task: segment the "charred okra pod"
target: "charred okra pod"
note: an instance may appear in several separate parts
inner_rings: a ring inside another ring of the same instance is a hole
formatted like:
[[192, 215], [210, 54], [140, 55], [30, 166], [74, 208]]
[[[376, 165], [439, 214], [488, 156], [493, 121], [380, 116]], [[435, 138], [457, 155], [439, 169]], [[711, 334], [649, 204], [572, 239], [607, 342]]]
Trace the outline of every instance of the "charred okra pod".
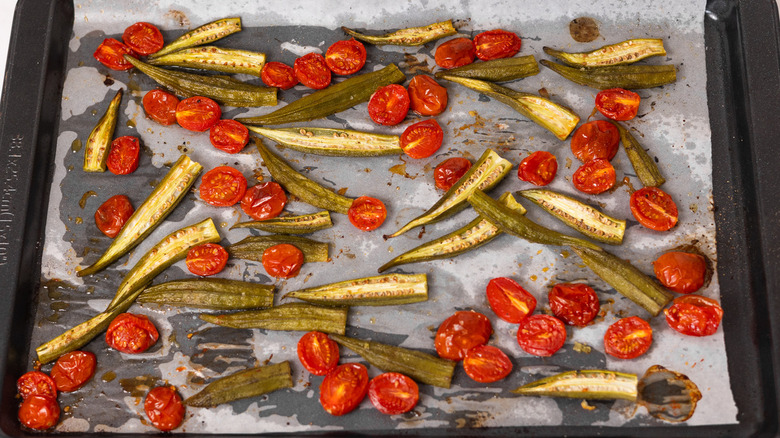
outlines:
[[376, 306], [407, 304], [426, 301], [428, 297], [427, 278], [425, 274], [391, 274], [344, 281], [290, 292], [282, 298], [296, 298], [310, 303], [327, 305]]
[[362, 157], [388, 155], [400, 155], [404, 152], [400, 146], [400, 139], [398, 135], [376, 134], [345, 129], [315, 128], [310, 127], [290, 128], [268, 128], [253, 126], [248, 126], [249, 130], [284, 146], [306, 153], [329, 156]]
[[304, 263], [315, 262], [325, 262], [329, 261], [329, 247], [327, 243], [317, 241], [303, 237], [298, 236], [280, 235], [269, 235], [267, 236], [250, 236], [226, 248], [230, 255], [237, 258], [262, 262], [262, 256], [264, 251], [273, 246], [284, 243], [291, 244], [299, 249], [304, 253]]
[[564, 372], [529, 383], [511, 391], [516, 394], [530, 396], [544, 396], [599, 400], [607, 400], [622, 399], [632, 401], [637, 401], [637, 391], [638, 377], [634, 374], [600, 370], [581, 370]]
[[569, 53], [548, 47], [543, 47], [543, 51], [547, 54], [556, 58], [573, 67], [595, 67], [617, 65], [630, 64], [649, 57], [666, 55], [662, 39], [631, 39], [615, 44], [607, 45], [589, 52]]
[[251, 221], [234, 224], [230, 229], [239, 228], [250, 228], [272, 233], [285, 234], [306, 234], [332, 227], [331, 217], [329, 212], [326, 210], [317, 213], [304, 215], [280, 217], [259, 221]]
[[659, 169], [655, 162], [629, 131], [619, 123], [613, 122], [618, 128], [620, 133], [621, 143], [628, 157], [637, 176], [645, 187], [659, 187], [665, 182], [665, 178], [661, 174]]
[[149, 58], [155, 58], [184, 49], [211, 43], [232, 34], [242, 30], [241, 19], [238, 17], [231, 17], [221, 19], [205, 24], [182, 35], [153, 54]]
[[251, 328], [284, 331], [318, 331], [341, 334], [345, 333], [348, 310], [348, 307], [325, 307], [302, 303], [289, 303], [267, 309], [252, 311], [246, 311], [229, 314], [214, 315], [208, 314], [202, 314], [198, 317], [207, 322], [226, 327], [244, 329]]
[[107, 159], [118, 117], [119, 106], [123, 95], [123, 89], [119, 89], [114, 97], [111, 101], [105, 113], [99, 120], [97, 124], [91, 132], [87, 140], [85, 150], [83, 168], [84, 172], [105, 172], [107, 168]]
[[602, 67], [582, 68], [571, 67], [541, 59], [540, 63], [567, 79], [578, 84], [598, 89], [609, 89], [614, 88], [637, 89], [651, 88], [665, 85], [676, 82], [676, 67], [672, 65], [619, 65]]
[[238, 400], [255, 397], [281, 389], [293, 387], [291, 368], [288, 361], [266, 365], [245, 370], [214, 380], [199, 392], [191, 396], [184, 401], [186, 405], [194, 407], [213, 407]]
[[363, 34], [346, 27], [341, 27], [344, 32], [358, 40], [375, 45], [390, 45], [413, 46], [421, 45], [438, 39], [456, 34], [457, 32], [452, 23], [452, 19], [446, 21], [434, 23], [426, 26], [407, 28], [381, 35], [375, 36]]
[[482, 62], [477, 62], [435, 73], [435, 78], [442, 78], [445, 76], [454, 76], [463, 78], [474, 79], [492, 82], [505, 82], [536, 75], [540, 70], [534, 55], [527, 55], [518, 57], [496, 59]]
[[217, 71], [232, 74], [247, 74], [259, 77], [266, 60], [264, 53], [210, 46], [197, 47], [185, 49], [150, 59], [146, 62], [152, 65], [159, 66], [172, 66]]
[[216, 278], [202, 278], [193, 280], [175, 280], [148, 287], [137, 298], [138, 303], [150, 303], [217, 310], [239, 310], [268, 307], [272, 307], [274, 298], [274, 286], [235, 280]]

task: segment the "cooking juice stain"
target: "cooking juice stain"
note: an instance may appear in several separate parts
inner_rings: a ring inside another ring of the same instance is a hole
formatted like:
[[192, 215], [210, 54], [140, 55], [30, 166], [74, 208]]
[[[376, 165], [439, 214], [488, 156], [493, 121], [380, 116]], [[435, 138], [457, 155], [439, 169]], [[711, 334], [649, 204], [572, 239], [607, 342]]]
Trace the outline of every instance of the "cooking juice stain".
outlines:
[[96, 191], [90, 190], [83, 194], [78, 204], [81, 209], [84, 209], [87, 201], [88, 199], [89, 198], [93, 196], [98, 196], [97, 195]]
[[126, 393], [128, 393], [133, 397], [144, 397], [152, 387], [156, 385], [158, 378], [151, 376], [139, 376], [132, 378], [119, 379], [120, 385]]
[[81, 140], [77, 138], [73, 141], [71, 145], [71, 149], [73, 153], [77, 153], [83, 148], [83, 144]]

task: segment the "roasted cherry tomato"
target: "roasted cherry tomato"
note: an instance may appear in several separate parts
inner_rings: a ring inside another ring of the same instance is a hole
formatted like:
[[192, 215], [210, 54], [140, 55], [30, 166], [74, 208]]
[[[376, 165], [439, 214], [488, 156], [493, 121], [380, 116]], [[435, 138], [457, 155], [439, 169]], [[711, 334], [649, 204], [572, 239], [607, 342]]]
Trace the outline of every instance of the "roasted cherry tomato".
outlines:
[[359, 71], [365, 64], [367, 56], [365, 47], [362, 43], [354, 39], [338, 41], [331, 45], [326, 52], [325, 59], [328, 68], [334, 73], [338, 75], [350, 75]]
[[209, 98], [200, 96], [195, 96], [180, 101], [177, 106], [175, 115], [178, 124], [182, 127], [190, 131], [201, 132], [208, 130], [220, 120], [222, 113], [218, 103]]
[[171, 386], [160, 386], [152, 389], [147, 395], [144, 402], [144, 410], [147, 416], [154, 427], [162, 431], [170, 431], [177, 428], [182, 422], [185, 414], [185, 408], [181, 397], [175, 387]]
[[575, 188], [583, 193], [592, 194], [600, 194], [610, 189], [615, 185], [616, 179], [616, 173], [614, 168], [608, 160], [604, 159], [596, 159], [587, 162], [578, 168], [573, 175], [572, 182]]
[[434, 178], [436, 187], [443, 190], [448, 190], [464, 175], [468, 172], [472, 165], [471, 161], [462, 157], [452, 157], [440, 163], [434, 170]]
[[428, 119], [413, 124], [405, 129], [400, 138], [400, 143], [402, 148], [407, 155], [415, 159], [428, 157], [432, 155], [441, 147], [443, 139], [443, 130], [435, 119]]
[[287, 197], [282, 187], [276, 182], [271, 181], [258, 184], [248, 189], [241, 200], [241, 206], [243, 211], [255, 220], [261, 220], [273, 218], [279, 215], [284, 208], [287, 202]]
[[463, 366], [467, 375], [474, 380], [481, 383], [492, 383], [503, 379], [509, 375], [513, 369], [513, 365], [510, 359], [503, 351], [496, 347], [488, 345], [481, 345], [470, 349], [466, 354], [463, 361]]
[[359, 363], [349, 363], [340, 365], [327, 374], [320, 385], [320, 402], [326, 412], [336, 416], [347, 414], [356, 408], [366, 396], [369, 384], [369, 379], [367, 369], [365, 366]]
[[22, 425], [28, 428], [36, 430], [46, 430], [51, 428], [57, 424], [60, 416], [60, 409], [56, 399], [50, 396], [36, 395], [32, 395], [24, 400], [21, 405], [18, 412], [18, 417]]
[[20, 396], [25, 399], [33, 395], [41, 395], [57, 399], [57, 389], [56, 382], [48, 375], [40, 371], [29, 371], [21, 376], [17, 381], [17, 390]]
[[234, 168], [227, 166], [219, 166], [209, 171], [203, 175], [199, 189], [200, 197], [209, 204], [220, 207], [232, 206], [243, 199], [247, 190], [247, 181], [243, 174]]
[[261, 79], [263, 83], [270, 87], [277, 87], [284, 90], [291, 88], [299, 83], [298, 79], [293, 68], [281, 62], [268, 62], [263, 67], [261, 71]]
[[678, 218], [678, 210], [674, 201], [670, 195], [660, 189], [653, 187], [643, 187], [632, 194], [630, 200], [630, 210], [639, 223], [650, 229], [658, 231], [666, 231], [672, 228], [677, 224]]
[[308, 87], [314, 89], [324, 89], [331, 83], [331, 72], [328, 67], [324, 58], [321, 54], [315, 53], [310, 53], [296, 59], [293, 66], [295, 75], [299, 82]]
[[94, 217], [96, 225], [101, 232], [110, 238], [114, 238], [120, 231], [128, 219], [132, 216], [134, 209], [128, 197], [124, 195], [115, 195], [104, 202], [96, 211]]
[[464, 37], [460, 37], [445, 42], [439, 45], [436, 49], [434, 58], [437, 65], [445, 69], [449, 69], [466, 65], [473, 63], [476, 56], [476, 52], [474, 44], [470, 39]]
[[133, 354], [142, 353], [155, 344], [159, 336], [157, 329], [151, 321], [144, 315], [126, 313], [122, 313], [115, 318], [110, 324], [106, 333], [106, 343], [112, 348], [124, 353]]
[[93, 54], [94, 58], [110, 69], [122, 71], [131, 69], [134, 66], [123, 58], [125, 54], [130, 55], [134, 57], [138, 56], [131, 48], [119, 41], [113, 38], [107, 38], [101, 43]]
[[686, 295], [674, 299], [671, 306], [663, 311], [668, 325], [675, 330], [685, 335], [699, 337], [713, 335], [717, 330], [723, 317], [723, 309], [716, 300], [697, 295]]
[[551, 309], [554, 315], [565, 323], [570, 325], [583, 327], [592, 321], [597, 315], [600, 309], [600, 305], [598, 297], [592, 287], [582, 283], [559, 283], [554, 286], [548, 294], [548, 298]]
[[494, 313], [501, 319], [511, 323], [518, 323], [524, 319], [535, 310], [537, 303], [535, 297], [528, 292], [519, 284], [511, 278], [503, 277], [499, 277], [490, 280], [486, 288], [486, 295], [490, 306]]
[[370, 118], [375, 122], [382, 125], [393, 126], [403, 121], [407, 114], [410, 106], [410, 98], [408, 92], [403, 86], [396, 84], [390, 84], [377, 89], [372, 95], [368, 104], [368, 110]]
[[144, 56], [152, 54], [160, 50], [164, 45], [163, 35], [159, 29], [152, 24], [145, 22], [138, 22], [125, 29], [122, 38], [124, 43], [137, 53]]
[[597, 108], [604, 116], [617, 121], [624, 121], [633, 119], [637, 114], [640, 101], [640, 96], [634, 92], [620, 88], [601, 90], [596, 96], [595, 103]]
[[204, 243], [191, 248], [188, 252], [186, 258], [186, 266], [191, 273], [201, 276], [209, 276], [214, 275], [222, 271], [226, 265], [229, 256], [227, 251], [220, 245], [215, 243]]
[[474, 43], [477, 57], [481, 60], [486, 61], [496, 59], [511, 57], [518, 53], [521, 47], [521, 40], [515, 33], [499, 29], [478, 33], [474, 38]]
[[610, 122], [601, 120], [595, 120], [583, 124], [573, 134], [571, 140], [571, 149], [576, 158], [584, 163], [592, 160], [599, 159], [611, 160], [616, 154], [618, 150], [620, 139], [619, 131], [615, 125]]
[[272, 246], [268, 248], [263, 252], [262, 259], [262, 263], [267, 273], [273, 277], [285, 279], [297, 276], [304, 262], [304, 254], [300, 249], [290, 244], [283, 243]]
[[685, 294], [694, 292], [700, 289], [704, 284], [707, 271], [707, 264], [705, 259], [702, 255], [678, 251], [673, 251], [663, 254], [654, 261], [653, 266], [656, 278], [666, 287], [672, 291]]
[[521, 161], [518, 170], [518, 178], [522, 180], [538, 186], [543, 186], [549, 184], [554, 178], [557, 172], [558, 165], [556, 157], [548, 151], [536, 151]]
[[348, 211], [348, 217], [353, 226], [364, 231], [371, 231], [380, 227], [386, 219], [387, 213], [386, 207], [382, 201], [372, 197], [362, 196], [354, 200]]
[[338, 364], [340, 356], [338, 343], [329, 338], [327, 334], [317, 331], [312, 331], [303, 335], [300, 339], [297, 345], [297, 353], [300, 363], [313, 375], [323, 376], [335, 368]]
[[216, 148], [232, 154], [238, 153], [245, 147], [249, 140], [249, 133], [248, 128], [239, 122], [229, 119], [222, 119], [210, 128], [209, 138], [212, 145]]
[[83, 351], [73, 351], [60, 356], [57, 360], [51, 371], [51, 376], [55, 383], [58, 391], [69, 392], [77, 390], [89, 381], [94, 374], [96, 367], [96, 357], [94, 353]]
[[464, 358], [468, 350], [474, 347], [487, 344], [488, 341], [493, 331], [492, 326], [488, 318], [484, 315], [480, 313], [472, 311], [458, 311], [453, 315], [444, 320], [439, 327], [435, 336], [435, 348], [439, 356], [446, 359], [456, 360], [460, 360]]
[[386, 372], [375, 377], [369, 382], [368, 389], [368, 397], [377, 410], [385, 414], [392, 415], [397, 415], [410, 411], [417, 403], [419, 399], [419, 390], [418, 386], [414, 380], [403, 374], [395, 372]]
[[532, 355], [545, 357], [553, 355], [556, 352], [564, 345], [567, 336], [565, 325], [558, 319], [552, 316], [544, 314], [537, 314], [528, 317], [521, 321], [518, 328], [517, 337], [518, 344], [523, 350]]
[[107, 158], [107, 166], [109, 171], [117, 175], [124, 175], [132, 173], [137, 169], [139, 162], [140, 146], [138, 138], [133, 136], [122, 136], [113, 140]]
[[145, 94], [142, 103], [145, 112], [148, 117], [160, 124], [167, 126], [176, 123], [176, 109], [180, 101], [175, 95], [166, 91], [159, 89], [149, 91]]
[[646, 321], [636, 316], [622, 318], [609, 326], [604, 336], [604, 342], [605, 352], [617, 358], [624, 359], [633, 359], [645, 353], [650, 347], [652, 343], [653, 337], [652, 329]]
[[410, 100], [410, 109], [419, 114], [425, 116], [435, 116], [443, 112], [447, 105], [448, 101], [448, 93], [446, 88], [440, 85], [432, 78], [426, 75], [418, 75], [413, 77], [409, 84], [408, 89]]

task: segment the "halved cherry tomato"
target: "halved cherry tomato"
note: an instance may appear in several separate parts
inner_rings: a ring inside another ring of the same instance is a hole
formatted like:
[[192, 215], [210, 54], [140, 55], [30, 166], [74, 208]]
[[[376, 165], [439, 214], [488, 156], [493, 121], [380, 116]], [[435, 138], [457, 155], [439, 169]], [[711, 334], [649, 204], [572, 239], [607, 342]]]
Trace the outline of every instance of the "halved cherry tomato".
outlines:
[[408, 92], [403, 86], [396, 84], [390, 84], [377, 89], [372, 95], [368, 104], [368, 112], [371, 119], [378, 124], [389, 126], [393, 126], [403, 121], [407, 114], [410, 106], [410, 98]]
[[338, 41], [331, 45], [326, 52], [325, 59], [328, 68], [334, 73], [338, 75], [350, 75], [359, 71], [365, 64], [367, 56], [365, 47], [362, 43], [354, 39]]
[[584, 163], [592, 160], [599, 159], [611, 160], [616, 154], [618, 150], [620, 139], [619, 131], [615, 125], [607, 121], [599, 120], [595, 120], [583, 124], [575, 131], [571, 138], [571, 149], [576, 158]]
[[190, 131], [201, 132], [208, 130], [220, 120], [222, 113], [219, 104], [210, 98], [199, 96], [195, 96], [180, 101], [176, 109], [176, 119], [178, 124], [182, 127]]
[[367, 196], [362, 196], [354, 200], [348, 211], [348, 217], [353, 226], [364, 231], [371, 231], [381, 227], [387, 216], [387, 211], [385, 205], [381, 200]]
[[137, 169], [139, 162], [140, 147], [138, 138], [133, 136], [122, 136], [113, 140], [107, 158], [107, 166], [109, 171], [117, 175], [124, 175], [132, 173]]
[[163, 125], [168, 126], [176, 123], [176, 109], [180, 101], [175, 95], [166, 91], [159, 89], [149, 91], [145, 94], [142, 103], [146, 115], [151, 119]]
[[481, 383], [492, 383], [503, 379], [509, 375], [513, 369], [513, 365], [510, 359], [503, 351], [496, 347], [488, 345], [481, 345], [470, 349], [466, 354], [463, 361], [463, 366], [467, 375], [474, 380]]
[[717, 330], [723, 317], [723, 310], [719, 303], [712, 299], [697, 295], [686, 295], [674, 299], [671, 306], [663, 311], [669, 326], [680, 333], [690, 336], [695, 336], [699, 337], [713, 335]]
[[300, 249], [290, 244], [283, 243], [272, 246], [268, 248], [263, 252], [262, 259], [262, 263], [267, 273], [273, 277], [285, 279], [297, 276], [304, 262], [304, 254]]
[[610, 189], [615, 185], [616, 179], [616, 173], [614, 168], [608, 160], [604, 159], [596, 159], [587, 162], [578, 168], [573, 175], [572, 182], [575, 188], [582, 192], [590, 194], [600, 194]]
[[596, 317], [600, 309], [600, 305], [598, 297], [592, 287], [582, 283], [560, 283], [553, 286], [548, 294], [548, 298], [553, 314], [565, 323], [570, 325], [584, 327]]
[[331, 72], [326, 63], [325, 59], [321, 54], [315, 53], [310, 53], [296, 59], [293, 67], [296, 78], [304, 85], [313, 89], [324, 89], [331, 83]]
[[247, 181], [241, 172], [229, 166], [219, 166], [209, 171], [203, 175], [199, 189], [200, 197], [209, 204], [220, 207], [232, 206], [243, 199], [247, 190]]
[[94, 217], [96, 225], [100, 231], [108, 237], [113, 238], [119, 233], [121, 229], [134, 212], [134, 209], [128, 197], [124, 195], [115, 195], [104, 202], [96, 211]]
[[142, 353], [155, 344], [159, 336], [159, 334], [155, 326], [145, 315], [126, 313], [122, 313], [115, 318], [110, 324], [106, 333], [106, 343], [112, 348], [124, 353], [133, 354]]
[[463, 157], [453, 157], [447, 159], [435, 167], [434, 172], [434, 178], [436, 187], [443, 190], [448, 190], [464, 175], [468, 172], [472, 165], [471, 161]]
[[368, 392], [369, 380], [367, 369], [365, 366], [359, 363], [349, 363], [340, 365], [327, 374], [320, 385], [320, 395], [319, 400], [325, 411], [332, 415], [339, 416], [349, 413], [357, 407], [365, 397]]
[[604, 116], [616, 121], [624, 121], [633, 119], [637, 114], [640, 101], [640, 96], [634, 92], [620, 88], [601, 90], [596, 96], [595, 103], [596, 107]]
[[278, 183], [271, 181], [267, 181], [256, 185], [248, 189], [241, 200], [241, 206], [243, 211], [255, 220], [261, 220], [273, 218], [279, 215], [284, 208], [287, 202], [287, 197], [282, 187]]
[[604, 342], [605, 352], [617, 358], [624, 359], [633, 359], [643, 354], [650, 348], [653, 338], [652, 333], [652, 329], [646, 321], [636, 316], [623, 318], [610, 325], [606, 331], [604, 337]]
[[74, 391], [80, 388], [90, 380], [94, 374], [96, 367], [96, 357], [94, 353], [83, 351], [72, 351], [58, 358], [51, 371], [51, 376], [55, 383], [59, 391], [68, 392]]
[[554, 178], [557, 172], [558, 165], [556, 157], [548, 151], [536, 151], [521, 161], [518, 170], [518, 178], [522, 180], [538, 186], [543, 186], [549, 184]]
[[130, 55], [134, 57], [138, 56], [131, 48], [119, 41], [113, 38], [106, 38], [97, 48], [93, 55], [95, 59], [110, 69], [122, 71], [131, 69], [134, 66], [123, 58], [125, 54]]
[[653, 187], [643, 187], [632, 194], [630, 198], [630, 210], [639, 223], [650, 229], [658, 231], [666, 231], [672, 228], [677, 224], [678, 218], [678, 210], [674, 201], [670, 195], [660, 189]]
[[435, 336], [435, 348], [439, 356], [446, 359], [456, 360], [460, 360], [464, 358], [468, 350], [474, 347], [487, 344], [488, 341], [493, 331], [492, 326], [488, 318], [483, 314], [473, 311], [457, 311], [456, 313], [444, 320], [439, 327]]
[[60, 408], [55, 398], [49, 396], [37, 395], [32, 395], [24, 400], [21, 405], [18, 412], [18, 417], [22, 425], [28, 428], [36, 430], [46, 430], [51, 428], [57, 424], [60, 416]]
[[159, 386], [152, 389], [147, 395], [144, 402], [144, 410], [147, 416], [154, 427], [162, 431], [170, 431], [177, 428], [182, 422], [185, 414], [185, 408], [181, 397], [175, 387], [171, 386]]
[[340, 358], [339, 347], [336, 342], [329, 338], [327, 334], [317, 331], [312, 331], [303, 335], [300, 339], [297, 345], [297, 353], [299, 360], [306, 370], [315, 375], [319, 376], [323, 376], [337, 367]]
[[413, 77], [409, 84], [408, 89], [410, 100], [410, 109], [419, 114], [425, 116], [435, 116], [443, 112], [447, 105], [448, 101], [448, 93], [446, 88], [440, 85], [432, 78], [426, 75], [418, 75]]
[[17, 390], [20, 396], [25, 399], [33, 395], [41, 395], [57, 399], [57, 389], [56, 382], [48, 375], [40, 371], [29, 371], [21, 376], [17, 381]]
[[245, 147], [249, 140], [249, 133], [248, 128], [241, 123], [237, 121], [229, 119], [222, 119], [210, 128], [209, 138], [212, 145], [216, 148], [224, 151], [228, 153], [233, 154], [240, 152]]
[[214, 275], [222, 271], [226, 265], [229, 256], [227, 251], [220, 245], [215, 243], [206, 243], [195, 246], [188, 251], [186, 258], [186, 266], [191, 273], [201, 276], [209, 276]]
[[528, 292], [519, 284], [513, 279], [506, 277], [499, 277], [490, 280], [486, 288], [486, 295], [490, 306], [494, 313], [501, 319], [511, 323], [518, 323], [524, 319], [535, 310], [537, 303], [535, 297]]
[[523, 350], [532, 355], [545, 357], [553, 355], [556, 352], [564, 345], [567, 336], [565, 325], [558, 319], [552, 316], [544, 314], [537, 314], [528, 317], [521, 321], [518, 328], [517, 337], [518, 344]]
[[138, 22], [125, 29], [122, 38], [124, 43], [139, 54], [144, 56], [152, 54], [160, 50], [164, 45], [163, 35], [159, 29], [152, 24], [145, 22]]
[[449, 69], [466, 65], [473, 63], [476, 56], [476, 52], [474, 44], [470, 39], [464, 37], [460, 37], [445, 42], [439, 45], [436, 49], [434, 57], [437, 65], [445, 69]]
[[281, 62], [268, 62], [263, 67], [261, 71], [261, 79], [263, 83], [270, 87], [277, 87], [284, 90], [291, 88], [299, 83], [293, 68]]
[[414, 159], [425, 158], [431, 156], [441, 147], [443, 139], [443, 130], [435, 119], [428, 119], [413, 124], [405, 129], [400, 138], [400, 143], [402, 148], [407, 155]]
[[511, 57], [518, 53], [521, 47], [521, 40], [515, 33], [499, 29], [478, 33], [474, 38], [474, 43], [477, 57], [481, 60], [486, 61], [495, 59]]
[[673, 291], [684, 294], [695, 292], [701, 288], [704, 284], [707, 271], [707, 264], [705, 259], [702, 255], [678, 251], [674, 251], [663, 254], [659, 257], [653, 263], [654, 272], [656, 277], [664, 286]]
[[403, 374], [395, 372], [388, 372], [379, 375], [370, 380], [368, 387], [368, 397], [377, 410], [385, 414], [392, 415], [397, 415], [410, 411], [417, 403], [419, 399], [419, 389], [417, 383], [409, 377]]

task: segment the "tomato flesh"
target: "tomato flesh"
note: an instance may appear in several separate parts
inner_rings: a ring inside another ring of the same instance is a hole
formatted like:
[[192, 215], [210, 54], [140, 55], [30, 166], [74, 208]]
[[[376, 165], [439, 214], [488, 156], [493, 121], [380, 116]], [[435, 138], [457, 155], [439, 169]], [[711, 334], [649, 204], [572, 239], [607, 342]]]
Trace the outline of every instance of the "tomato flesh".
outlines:
[[546, 357], [551, 356], [556, 352], [564, 345], [566, 338], [566, 329], [564, 324], [558, 319], [552, 316], [544, 314], [536, 314], [528, 317], [521, 321], [517, 333], [517, 340], [520, 347], [528, 353], [537, 356]]
[[220, 207], [232, 206], [244, 198], [247, 188], [247, 180], [237, 169], [227, 166], [219, 166], [209, 171], [203, 175], [199, 189], [199, 196], [208, 204]]
[[368, 110], [370, 118], [375, 122], [381, 125], [389, 126], [393, 126], [403, 121], [407, 114], [410, 107], [410, 98], [408, 92], [403, 86], [396, 84], [391, 84], [378, 88], [372, 95], [368, 104]]
[[132, 136], [124, 136], [114, 139], [107, 157], [107, 166], [109, 171], [117, 175], [124, 175], [132, 173], [138, 168], [140, 151], [139, 138]]
[[281, 62], [268, 62], [263, 67], [261, 71], [261, 79], [263, 83], [270, 87], [277, 87], [284, 90], [291, 88], [299, 83], [293, 68]]
[[310, 53], [296, 59], [293, 66], [294, 72], [296, 77], [301, 84], [313, 89], [324, 89], [331, 83], [331, 72], [328, 67], [324, 58], [321, 54], [315, 53]]
[[338, 41], [331, 45], [326, 52], [325, 59], [328, 68], [334, 73], [338, 75], [350, 75], [355, 73], [362, 69], [365, 64], [367, 56], [365, 47], [362, 43], [354, 39]]
[[106, 342], [110, 347], [123, 353], [134, 354], [142, 353], [155, 344], [159, 336], [159, 334], [155, 326], [145, 315], [141, 315], [128, 313], [122, 313], [115, 318], [110, 324], [106, 332]]
[[443, 130], [435, 119], [428, 119], [411, 125], [405, 129], [400, 138], [400, 144], [405, 153], [412, 158], [416, 159], [429, 157], [439, 150], [442, 144], [443, 138]]
[[538, 186], [543, 186], [552, 182], [557, 172], [558, 165], [556, 157], [548, 151], [536, 151], [521, 161], [518, 170], [518, 178], [523, 181], [529, 182]]
[[271, 181], [260, 183], [248, 189], [241, 200], [241, 206], [243, 211], [249, 216], [256, 220], [263, 220], [277, 217], [283, 210], [287, 202], [287, 197], [282, 187], [276, 182]]
[[616, 180], [616, 173], [614, 168], [608, 160], [604, 159], [596, 159], [587, 162], [578, 168], [575, 172], [572, 178], [572, 182], [575, 188], [583, 193], [592, 194], [600, 194], [614, 187]]
[[149, 91], [145, 94], [142, 103], [146, 116], [162, 125], [167, 126], [176, 123], [176, 109], [180, 101], [175, 95], [166, 91], [159, 89]]
[[372, 197], [362, 196], [354, 200], [348, 211], [348, 217], [353, 226], [364, 231], [371, 231], [381, 227], [387, 216], [387, 211], [385, 205], [381, 200]]
[[528, 292], [519, 284], [513, 279], [506, 277], [499, 277], [490, 280], [486, 288], [486, 295], [490, 306], [494, 313], [501, 319], [511, 323], [518, 323], [524, 319], [535, 310], [537, 303], [535, 297]]
[[446, 359], [457, 360], [462, 360], [465, 356], [467, 351], [472, 348], [481, 345], [486, 345], [493, 331], [492, 326], [488, 318], [484, 315], [480, 313], [472, 311], [459, 311], [454, 314], [443, 321], [439, 327], [435, 336], [435, 348], [439, 356]]
[[24, 400], [33, 395], [40, 395], [55, 398], [57, 397], [57, 389], [56, 382], [47, 374], [40, 371], [29, 371], [21, 376], [17, 381], [17, 392]]
[[686, 335], [699, 337], [713, 335], [717, 330], [723, 317], [723, 309], [717, 301], [704, 297], [696, 295], [685, 295], [675, 299], [670, 307], [664, 310], [665, 317], [668, 325], [679, 333]]
[[22, 425], [28, 428], [36, 430], [48, 430], [56, 425], [60, 416], [60, 409], [56, 399], [50, 396], [36, 395], [32, 395], [24, 400], [21, 405], [18, 412], [18, 417]]
[[637, 114], [641, 98], [637, 93], [621, 88], [615, 88], [600, 91], [597, 95], [595, 101], [596, 107], [604, 116], [617, 121], [624, 121], [633, 119]]
[[434, 178], [436, 187], [442, 190], [448, 190], [464, 175], [468, 172], [472, 165], [471, 161], [463, 157], [453, 157], [447, 159], [435, 167], [434, 172]]
[[101, 232], [108, 237], [113, 238], [119, 233], [126, 222], [133, 215], [134, 209], [128, 197], [124, 195], [115, 195], [104, 202], [96, 211], [94, 217], [96, 225]]
[[317, 331], [311, 331], [302, 336], [297, 345], [297, 353], [299, 360], [306, 370], [315, 375], [323, 376], [337, 367], [340, 356], [338, 343], [329, 338], [327, 334]]
[[214, 275], [222, 271], [226, 265], [229, 256], [227, 251], [220, 245], [215, 243], [205, 243], [194, 247], [189, 250], [186, 257], [186, 264], [189, 271], [195, 275], [204, 276], [209, 276]]
[[474, 38], [475, 52], [478, 59], [485, 61], [511, 57], [518, 53], [521, 47], [521, 40], [515, 33], [499, 29], [478, 33]]
[[179, 101], [175, 114], [177, 122], [180, 126], [188, 130], [196, 132], [202, 132], [208, 130], [220, 120], [222, 114], [221, 109], [215, 101], [209, 98], [200, 96], [195, 96]]
[[555, 285], [548, 294], [548, 298], [552, 312], [558, 318], [568, 325], [583, 327], [587, 325], [597, 316], [600, 309], [600, 305], [598, 297], [592, 287], [582, 283], [561, 283]]
[[448, 93], [446, 88], [440, 85], [432, 78], [426, 75], [418, 75], [413, 77], [409, 84], [408, 89], [410, 100], [410, 109], [419, 114], [425, 116], [435, 116], [442, 113], [446, 107], [448, 102]]
[[211, 144], [216, 148], [231, 154], [239, 153], [247, 144], [249, 140], [249, 131], [247, 127], [237, 121], [229, 119], [223, 119], [218, 121], [215, 125], [210, 128], [209, 137]]
[[667, 288], [675, 292], [685, 294], [695, 292], [701, 288], [704, 284], [707, 271], [707, 264], [705, 259], [702, 255], [678, 251], [673, 251], [661, 255], [653, 264], [654, 272], [657, 279]]
[[678, 210], [674, 201], [670, 195], [660, 189], [653, 187], [643, 187], [632, 194], [630, 200], [630, 210], [639, 223], [650, 229], [658, 231], [666, 231], [674, 227], [678, 221]]
[[175, 387], [171, 386], [160, 386], [152, 389], [147, 395], [144, 402], [144, 410], [147, 416], [154, 427], [162, 431], [170, 431], [177, 428], [182, 422], [185, 414], [185, 408], [181, 397]]
[[584, 163], [592, 160], [599, 159], [611, 160], [616, 154], [619, 148], [620, 136], [619, 131], [615, 125], [610, 122], [601, 120], [597, 120], [585, 123], [578, 128], [571, 137], [571, 149], [576, 158]]
[[385, 414], [392, 415], [398, 415], [412, 410], [419, 400], [419, 389], [417, 383], [409, 377], [403, 374], [395, 372], [387, 372], [379, 375], [370, 380], [368, 387], [368, 397], [377, 410]]
[[368, 391], [369, 381], [367, 369], [365, 366], [359, 363], [349, 363], [340, 365], [327, 374], [320, 385], [320, 395], [319, 400], [325, 411], [334, 416], [340, 416], [348, 413], [355, 409], [365, 397]]
[[440, 68], [449, 69], [459, 67], [473, 63], [476, 57], [476, 50], [473, 42], [469, 38], [461, 37], [449, 40], [439, 45], [436, 49], [434, 57], [436, 63]]
[[124, 55], [129, 55], [134, 57], [138, 56], [131, 48], [119, 41], [113, 38], [107, 38], [101, 43], [93, 54], [94, 58], [102, 64], [111, 69], [121, 71], [128, 70], [134, 67], [132, 64], [124, 59]]
[[616, 358], [625, 359], [633, 359], [643, 354], [648, 351], [652, 343], [653, 337], [653, 331], [649, 324], [644, 320], [635, 316], [623, 318], [610, 325], [604, 336], [604, 342], [605, 352]]
[[262, 255], [262, 263], [267, 273], [273, 277], [285, 279], [297, 276], [304, 262], [304, 254], [300, 249], [290, 244], [283, 243], [267, 248]]
[[144, 56], [152, 54], [160, 50], [164, 45], [163, 35], [159, 29], [152, 24], [145, 22], [138, 22], [125, 29], [122, 38], [124, 43], [137, 53]]
[[80, 388], [90, 380], [94, 374], [96, 367], [96, 357], [94, 353], [83, 351], [72, 351], [60, 357], [56, 362], [51, 371], [51, 376], [55, 383], [59, 391], [68, 392], [74, 391]]
[[512, 362], [509, 358], [503, 351], [496, 347], [488, 345], [482, 345], [470, 349], [466, 354], [463, 361], [463, 366], [467, 375], [474, 380], [481, 383], [492, 383], [503, 379], [509, 375], [513, 368]]

